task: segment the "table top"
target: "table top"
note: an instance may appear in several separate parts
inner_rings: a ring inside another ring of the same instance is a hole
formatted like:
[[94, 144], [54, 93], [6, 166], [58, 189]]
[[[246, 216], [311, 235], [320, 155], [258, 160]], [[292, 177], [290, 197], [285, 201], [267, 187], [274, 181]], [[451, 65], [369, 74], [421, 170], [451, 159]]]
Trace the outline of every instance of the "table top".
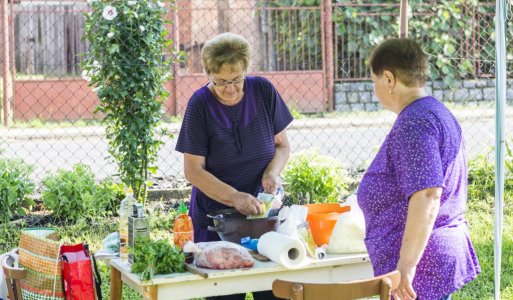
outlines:
[[[271, 261], [267, 262], [255, 261], [253, 268], [240, 269], [218, 270], [199, 268], [193, 265], [188, 266], [194, 273], [190, 272], [155, 275], [151, 281], [145, 282], [141, 281], [139, 275], [130, 272], [130, 266], [121, 262], [119, 258], [108, 260], [107, 263], [118, 270], [126, 277], [139, 286], [157, 285], [184, 282], [185, 281], [202, 280], [206, 278], [223, 278], [250, 275], [273, 272], [281, 272], [291, 270], [277, 263]], [[356, 254], [328, 254], [325, 259], [319, 260], [314, 260], [307, 257], [307, 263], [303, 266], [293, 269], [293, 270], [310, 269], [329, 266], [337, 266], [349, 264], [368, 262], [369, 258], [367, 253], [358, 253]]]

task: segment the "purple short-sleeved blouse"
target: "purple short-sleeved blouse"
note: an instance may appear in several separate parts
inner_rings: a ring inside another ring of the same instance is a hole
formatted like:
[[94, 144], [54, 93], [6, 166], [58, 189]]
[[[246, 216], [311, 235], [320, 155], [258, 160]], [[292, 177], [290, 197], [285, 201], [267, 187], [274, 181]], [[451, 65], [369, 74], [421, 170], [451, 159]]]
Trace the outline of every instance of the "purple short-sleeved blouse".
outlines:
[[[206, 170], [222, 181], [238, 190], [255, 196], [262, 191], [261, 179], [267, 166], [274, 156], [275, 152], [274, 136], [284, 130], [294, 119], [278, 92], [268, 80], [261, 77], [247, 76], [244, 83], [244, 95], [241, 101], [232, 107], [224, 105], [216, 99], [206, 85], [193, 94], [188, 103], [175, 149], [180, 152], [206, 157]], [[211, 199], [198, 189], [193, 187], [189, 212], [196, 228], [204, 229], [213, 222], [207, 217], [207, 213], [228, 207], [223, 204]]]
[[431, 236], [416, 270], [413, 286], [421, 300], [437, 300], [453, 292], [472, 280], [480, 273], [480, 267], [469, 237], [468, 225], [463, 215], [466, 207], [467, 191], [467, 172], [465, 152], [461, 128], [454, 116], [444, 105], [432, 97], [424, 97], [413, 102], [400, 113], [374, 160], [365, 174], [358, 189], [358, 202], [364, 213], [366, 224], [366, 245], [376, 276], [395, 270], [397, 265], [405, 226], [409, 199], [413, 193], [431, 187], [443, 187], [440, 209]]

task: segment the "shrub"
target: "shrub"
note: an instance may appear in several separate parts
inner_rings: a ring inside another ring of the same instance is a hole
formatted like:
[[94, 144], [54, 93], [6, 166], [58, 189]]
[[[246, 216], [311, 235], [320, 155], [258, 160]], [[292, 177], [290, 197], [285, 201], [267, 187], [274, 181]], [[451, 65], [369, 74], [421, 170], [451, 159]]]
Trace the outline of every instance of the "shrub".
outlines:
[[35, 204], [33, 200], [28, 197], [34, 190], [35, 185], [31, 181], [29, 177], [33, 169], [33, 167], [26, 164], [21, 160], [17, 159], [12, 160], [0, 159], [0, 223], [6, 223], [15, 215], [25, 215], [25, 209]]
[[82, 164], [76, 164], [71, 171], [69, 170], [59, 169], [55, 175], [49, 175], [43, 179], [43, 197], [44, 205], [49, 209], [53, 211], [55, 217], [63, 217], [71, 221], [75, 221], [81, 218], [88, 218], [97, 215], [110, 215], [117, 208], [118, 200], [120, 197], [118, 188], [111, 180], [107, 180], [99, 184], [96, 183], [94, 175], [90, 168], [86, 165]]
[[292, 155], [284, 171], [284, 178], [294, 203], [299, 203], [299, 198], [300, 194], [306, 195], [308, 192], [313, 202], [336, 202], [340, 200], [342, 196], [348, 193], [347, 189], [352, 181], [341, 162], [331, 157], [320, 155], [317, 149], [309, 149]]
[[[468, 198], [470, 201], [475, 200], [482, 200], [493, 196], [495, 192], [495, 162], [491, 161], [488, 154], [482, 154], [469, 162], [468, 177]], [[505, 165], [504, 186], [505, 191], [513, 191], [513, 150], [511, 147], [511, 140], [510, 143], [506, 142], [505, 147], [504, 161]], [[494, 147], [491, 147], [490, 152], [494, 151]]]
[[469, 162], [468, 177], [468, 201], [479, 200], [483, 200], [489, 197], [494, 194], [495, 184], [495, 167], [494, 163], [489, 160], [485, 154], [481, 154], [474, 159]]

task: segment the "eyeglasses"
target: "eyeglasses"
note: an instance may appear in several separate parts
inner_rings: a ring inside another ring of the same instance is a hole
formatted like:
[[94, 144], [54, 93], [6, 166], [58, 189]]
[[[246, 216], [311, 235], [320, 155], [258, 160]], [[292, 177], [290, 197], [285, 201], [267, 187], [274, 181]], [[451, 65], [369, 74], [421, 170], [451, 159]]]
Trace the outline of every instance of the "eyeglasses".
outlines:
[[243, 78], [233, 80], [231, 81], [221, 81], [217, 82], [212, 79], [212, 84], [217, 87], [224, 88], [225, 88], [230, 85], [233, 85], [234, 87], [243, 83], [245, 79], [245, 77], [241, 77]]

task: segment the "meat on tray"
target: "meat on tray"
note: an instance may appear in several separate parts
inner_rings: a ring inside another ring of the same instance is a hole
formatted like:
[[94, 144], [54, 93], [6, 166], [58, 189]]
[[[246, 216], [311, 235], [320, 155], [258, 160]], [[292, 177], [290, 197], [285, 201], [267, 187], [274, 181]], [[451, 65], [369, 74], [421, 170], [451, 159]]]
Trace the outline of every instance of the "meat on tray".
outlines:
[[190, 242], [186, 251], [194, 253], [195, 266], [212, 269], [227, 269], [250, 268], [254, 266], [254, 261], [252, 257], [245, 248], [237, 244], [225, 241], [218, 241], [214, 242], [207, 242], [197, 243], [192, 246]]

